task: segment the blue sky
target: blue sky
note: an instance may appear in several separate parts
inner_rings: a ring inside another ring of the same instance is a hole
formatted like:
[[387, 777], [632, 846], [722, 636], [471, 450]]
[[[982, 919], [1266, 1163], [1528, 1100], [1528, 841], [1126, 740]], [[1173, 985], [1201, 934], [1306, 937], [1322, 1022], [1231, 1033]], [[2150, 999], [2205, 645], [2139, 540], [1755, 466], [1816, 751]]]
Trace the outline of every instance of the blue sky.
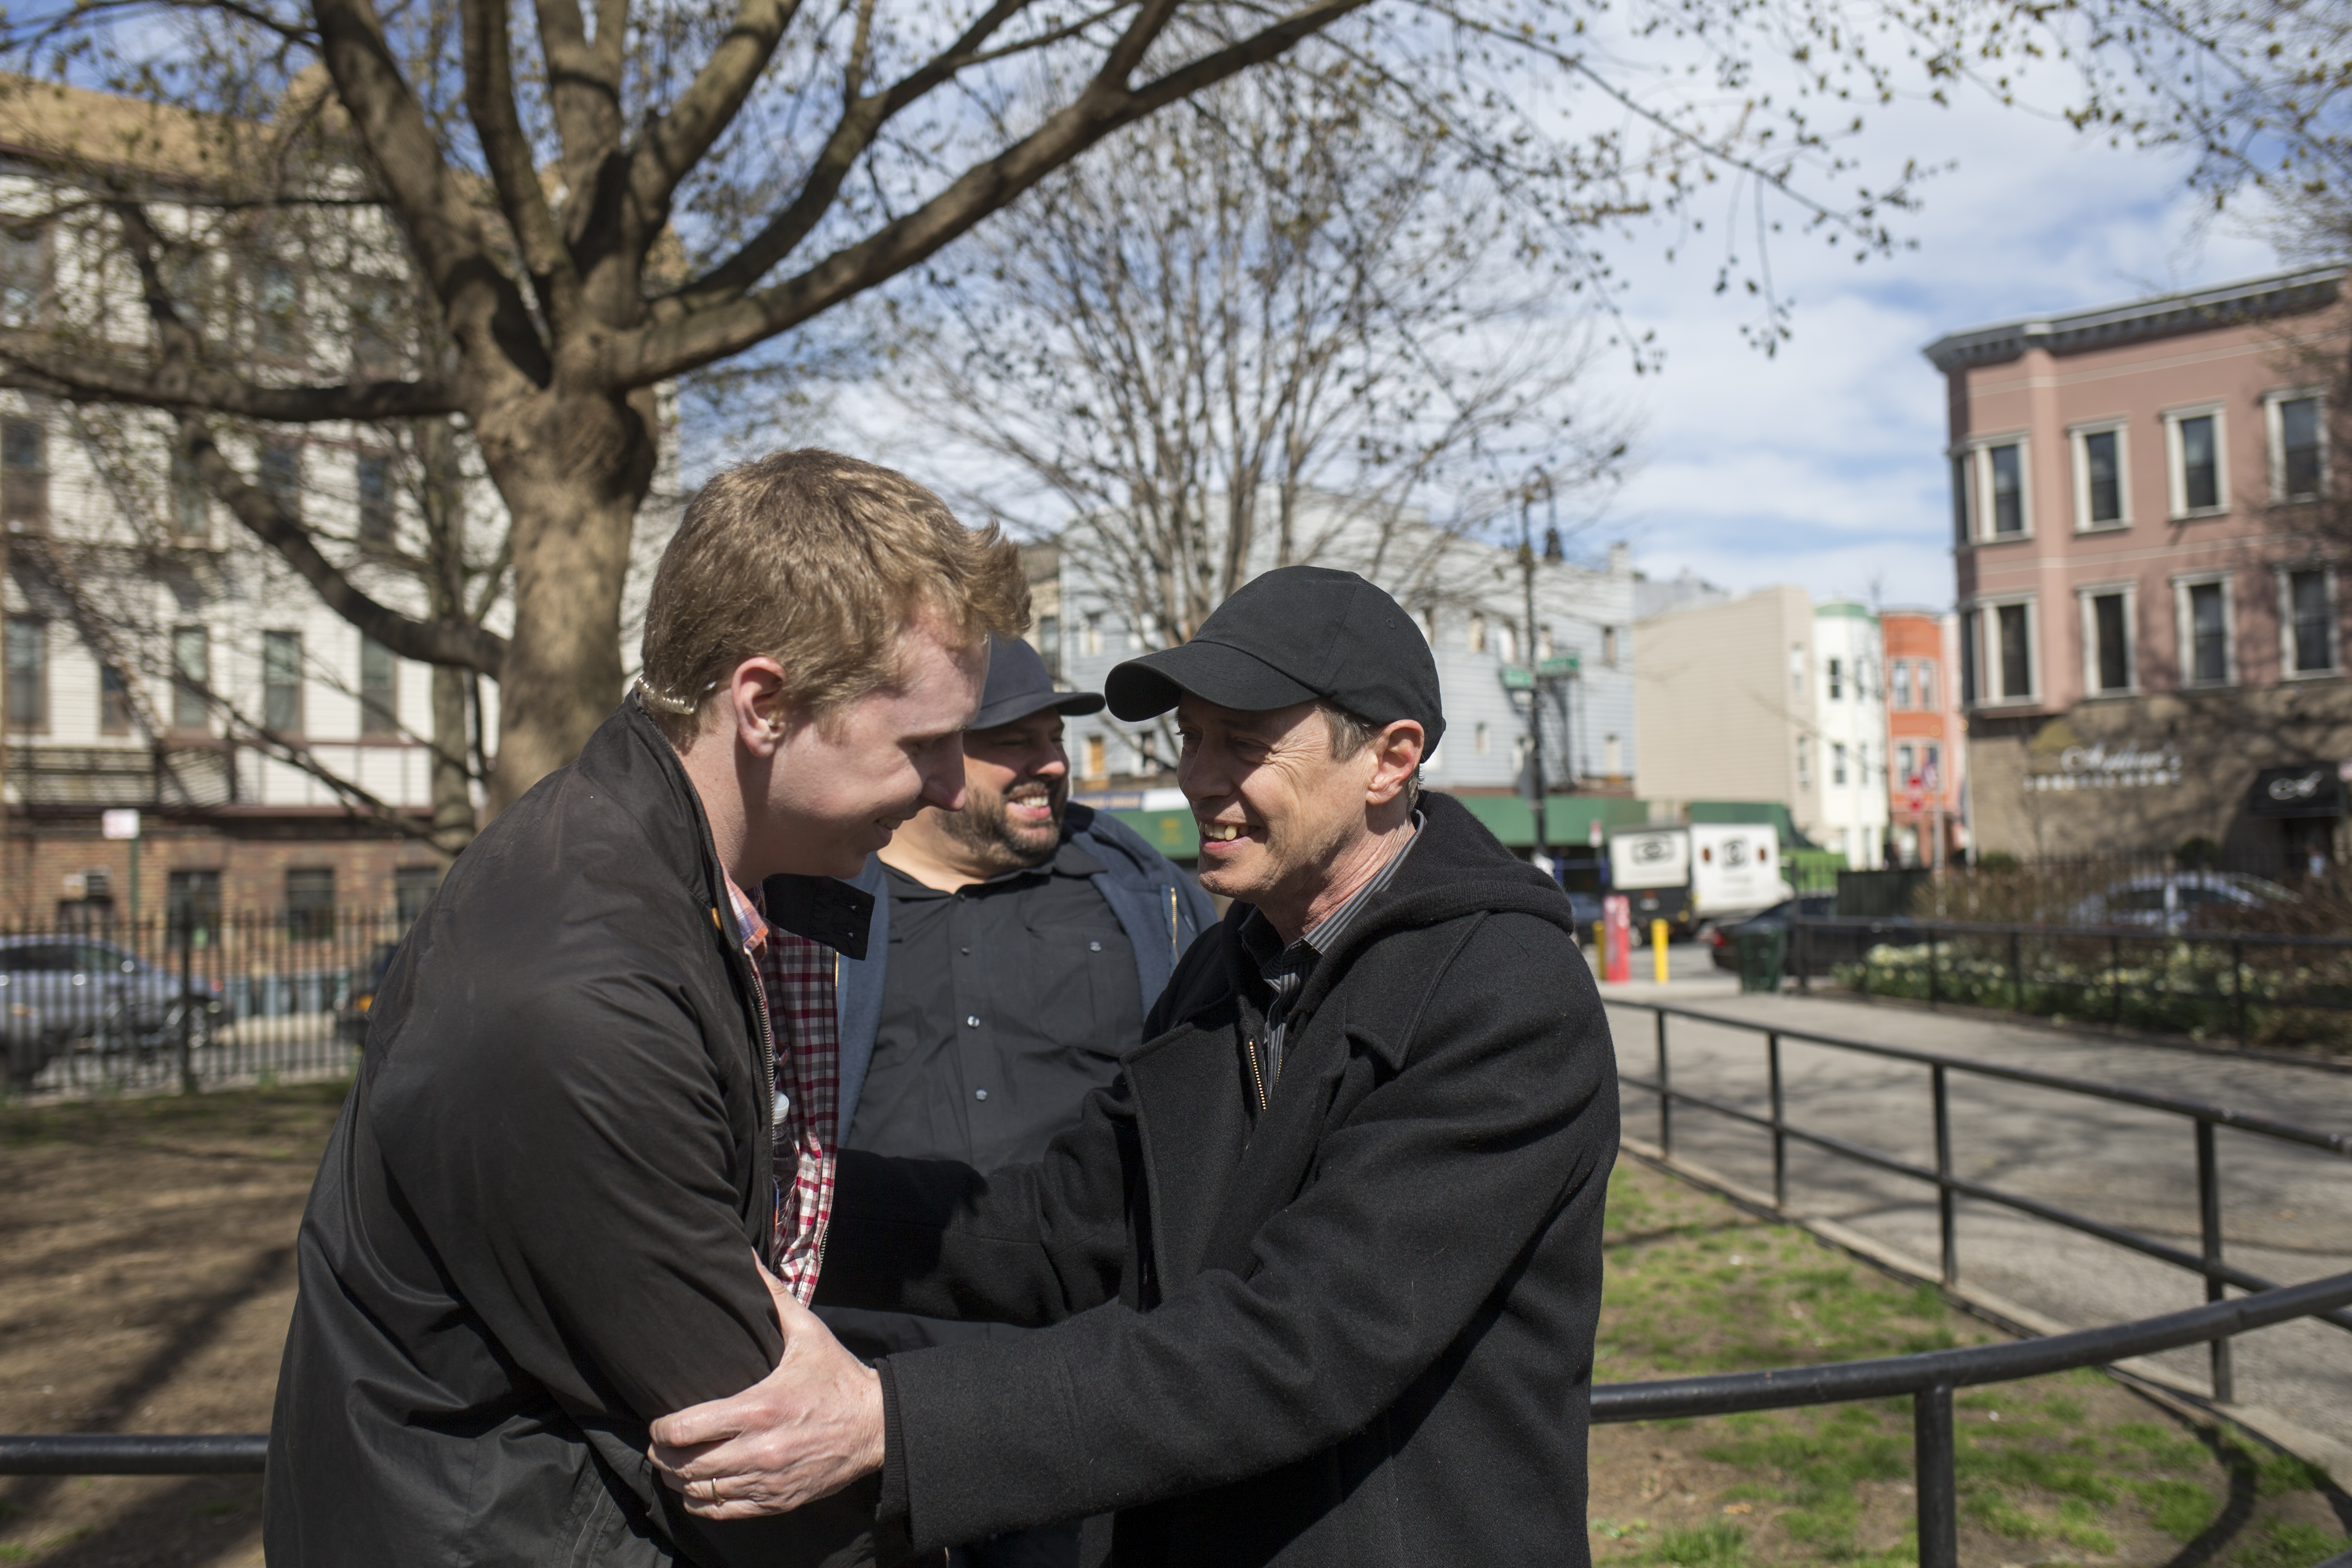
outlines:
[[1595, 395], [1622, 402], [1640, 421], [1635, 472], [1588, 542], [1628, 539], [1637, 565], [1661, 578], [1686, 568], [1734, 590], [1794, 582], [1819, 598], [1836, 592], [1895, 604], [1948, 605], [1952, 598], [1943, 380], [1918, 351], [1943, 332], [2033, 312], [2116, 301], [2259, 274], [2281, 265], [2273, 248], [2234, 218], [2203, 222], [2179, 158], [2107, 149], [2044, 117], [1978, 100], [1950, 110], [1901, 105], [1871, 126], [1868, 145], [1893, 167], [1906, 156], [1955, 166], [1923, 185], [1924, 206], [1896, 222], [1917, 247], [1856, 265], [1848, 254], [1784, 232], [1771, 255], [1775, 279], [1794, 307], [1793, 336], [1769, 360], [1739, 336], [1745, 301], [1714, 295], [1711, 263], [1664, 260], [1631, 243], [1617, 258], [1631, 279], [1624, 306], [1634, 325], [1654, 331], [1667, 354], [1664, 374], [1637, 377], [1614, 361], [1594, 384]]

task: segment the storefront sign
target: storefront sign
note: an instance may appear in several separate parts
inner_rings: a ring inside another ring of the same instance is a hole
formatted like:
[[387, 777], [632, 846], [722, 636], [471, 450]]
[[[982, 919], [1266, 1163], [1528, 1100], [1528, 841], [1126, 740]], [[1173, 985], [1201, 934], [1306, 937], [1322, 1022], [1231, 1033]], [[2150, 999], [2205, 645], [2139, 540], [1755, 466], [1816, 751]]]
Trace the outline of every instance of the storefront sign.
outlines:
[[2251, 816], [2264, 818], [2336, 817], [2345, 814], [2345, 790], [2336, 765], [2323, 763], [2263, 770], [2257, 776], [2248, 796], [2246, 809]]
[[2067, 747], [2057, 755], [2058, 772], [2029, 773], [2024, 782], [2028, 790], [2060, 791], [2168, 785], [2180, 782], [2182, 764], [2179, 752], [2169, 744], [2155, 748], [2102, 742]]

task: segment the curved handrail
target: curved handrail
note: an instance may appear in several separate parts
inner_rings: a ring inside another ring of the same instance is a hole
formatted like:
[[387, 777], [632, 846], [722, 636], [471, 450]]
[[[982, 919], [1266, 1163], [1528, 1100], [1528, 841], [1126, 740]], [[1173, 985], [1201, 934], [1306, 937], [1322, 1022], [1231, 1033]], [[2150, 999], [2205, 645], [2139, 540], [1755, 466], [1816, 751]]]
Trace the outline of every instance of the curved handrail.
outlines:
[[[1853, 1401], [2033, 1377], [2231, 1336], [2352, 1304], [2352, 1272], [2145, 1320], [2009, 1343], [1856, 1362], [1596, 1386], [1591, 1393], [1591, 1419], [1607, 1423], [1703, 1415]], [[0, 1434], [0, 1474], [196, 1474], [257, 1473], [264, 1468], [268, 1434]]]
[[2113, 1362], [2237, 1334], [2352, 1305], [2351, 1272], [2145, 1320], [2013, 1342], [1865, 1361], [1595, 1386], [1591, 1397], [1592, 1420], [1602, 1423], [1706, 1415], [1910, 1394], [1938, 1384], [1958, 1387], [2018, 1380]]

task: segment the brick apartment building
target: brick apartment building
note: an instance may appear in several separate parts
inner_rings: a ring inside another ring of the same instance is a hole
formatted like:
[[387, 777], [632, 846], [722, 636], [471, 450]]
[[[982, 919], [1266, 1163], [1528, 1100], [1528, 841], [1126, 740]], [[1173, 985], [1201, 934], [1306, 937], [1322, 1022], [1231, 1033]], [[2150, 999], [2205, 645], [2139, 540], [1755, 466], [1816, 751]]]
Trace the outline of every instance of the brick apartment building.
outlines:
[[1943, 337], [1925, 352], [1948, 381], [1960, 698], [1967, 718], [1971, 828], [1978, 849], [2029, 856], [2171, 852], [2209, 840], [2231, 864], [2274, 875], [2340, 855], [2347, 770], [2352, 770], [2352, 689], [2347, 689], [2339, 574], [2343, 508], [2330, 436], [2344, 433], [2330, 395], [2345, 372], [2347, 332], [2341, 266], [2285, 272], [2235, 285], [2061, 315], [2031, 317]]
[[1879, 616], [1886, 667], [1889, 829], [1896, 857], [1906, 865], [1937, 866], [1952, 862], [1965, 847], [1965, 732], [1958, 703], [1958, 616], [1931, 610], [1889, 609]]
[[[145, 920], [173, 912], [413, 909], [437, 880], [446, 859], [431, 842], [400, 828], [430, 822], [435, 672], [365, 638], [254, 539], [173, 459], [163, 419], [103, 416], [31, 393], [0, 392], [0, 609], [5, 609], [5, 681], [0, 693], [0, 926], [132, 915], [132, 846], [101, 837], [103, 811], [141, 811], [136, 913]], [[0, 96], [0, 319], [14, 328], [48, 328], [106, 299], [136, 321], [135, 279], [107, 251], [85, 195], [133, 181], [164, 233], [190, 233], [232, 142], [268, 136], [267, 125], [231, 126], [76, 89], [18, 82]], [[332, 424], [284, 428], [232, 447], [232, 458], [297, 507], [364, 590], [412, 616], [422, 609], [415, 494], [400, 454], [376, 427]], [[355, 327], [342, 300], [289, 244], [230, 254], [192, 247], [173, 278], [184, 306], [227, 346], [266, 366], [352, 367], [364, 353], [395, 352]], [[468, 730], [495, 736], [495, 686], [483, 681]]]

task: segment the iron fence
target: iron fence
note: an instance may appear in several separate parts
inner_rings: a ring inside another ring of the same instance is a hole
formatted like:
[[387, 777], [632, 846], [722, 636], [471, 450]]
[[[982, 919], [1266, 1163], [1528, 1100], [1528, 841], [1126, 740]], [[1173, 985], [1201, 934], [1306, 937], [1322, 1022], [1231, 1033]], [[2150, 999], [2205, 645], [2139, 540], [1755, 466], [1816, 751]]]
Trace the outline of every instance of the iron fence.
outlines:
[[[1958, 1568], [1955, 1390], [2102, 1365], [2198, 1342], [2225, 1343], [2237, 1334], [2352, 1306], [2352, 1274], [2343, 1274], [2146, 1320], [2010, 1343], [1874, 1360], [1597, 1386], [1591, 1392], [1591, 1418], [1604, 1424], [1706, 1416], [1905, 1396], [1913, 1399], [1916, 1515], [1919, 1568]], [[260, 1474], [266, 1469], [268, 1434], [138, 1435], [101, 1434], [0, 1435], [0, 1475], [144, 1475]]]
[[[1610, 1006], [1647, 1011], [1654, 1016], [1655, 1077], [1620, 1071], [1620, 1083], [1648, 1091], [1656, 1098], [1657, 1143], [1662, 1156], [1672, 1159], [1675, 1105], [1697, 1107], [1769, 1133], [1774, 1205], [1785, 1213], [1788, 1205], [1788, 1147], [1794, 1141], [1872, 1168], [1933, 1185], [1937, 1194], [1940, 1277], [1948, 1287], [1959, 1283], [1956, 1203], [1961, 1196], [1990, 1203], [2100, 1239], [2201, 1277], [2209, 1302], [2222, 1301], [2227, 1287], [2266, 1293], [2280, 1287], [2227, 1261], [2214, 1130], [2223, 1127], [2338, 1157], [2352, 1157], [2352, 1135], [2326, 1132], [2187, 1099], [1820, 1033], [1753, 1024], [1685, 1008], [1612, 998]], [[1954, 1168], [1948, 1079], [1958, 1072], [2177, 1115], [2191, 1122], [2200, 1217], [2200, 1250], [2194, 1255], [2158, 1238], [1959, 1175]], [[1791, 1123], [1785, 1109], [1781, 1047], [1785, 1040], [1922, 1066], [1928, 1073], [1935, 1163], [1932, 1168]], [[1764, 1047], [1769, 1110], [1764, 1113], [1673, 1087], [1668, 1022], [1673, 1016], [1759, 1037]], [[2210, 1361], [2214, 1399], [2231, 1404], [2234, 1394], [2228, 1340], [2213, 1339]], [[2352, 1331], [2352, 1311], [2328, 1310], [2310, 1314]]]
[[100, 917], [80, 921], [0, 924], [0, 1043], [5, 1047], [5, 1089], [14, 1094], [76, 1094], [325, 1076], [350, 1071], [362, 1040], [373, 986], [405, 923], [387, 912], [297, 908], [221, 916], [201, 911], [131, 921]]
[[1805, 992], [1818, 977], [1835, 976], [1863, 994], [1888, 995], [2235, 1040], [2237, 1044], [2343, 1044], [2352, 1037], [2352, 939], [2146, 926], [2083, 926], [1799, 916], [1790, 918], [1788, 967]]

